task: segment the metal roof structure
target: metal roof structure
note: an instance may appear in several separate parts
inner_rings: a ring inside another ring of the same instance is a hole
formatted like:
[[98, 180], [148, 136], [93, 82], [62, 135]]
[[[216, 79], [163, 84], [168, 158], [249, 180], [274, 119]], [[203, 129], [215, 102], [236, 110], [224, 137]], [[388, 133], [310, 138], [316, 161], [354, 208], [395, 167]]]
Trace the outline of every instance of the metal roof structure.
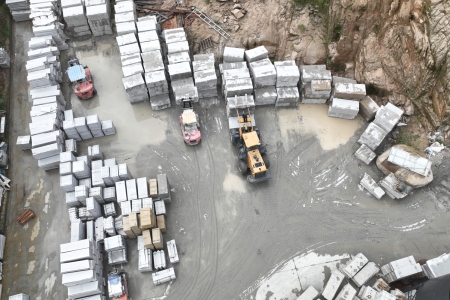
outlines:
[[185, 110], [182, 115], [183, 124], [189, 124], [196, 123], [197, 121], [196, 115], [194, 111], [190, 110]]
[[84, 68], [80, 65], [76, 65], [67, 69], [67, 73], [70, 81], [73, 82], [86, 78], [86, 73]]
[[388, 161], [396, 165], [407, 169], [418, 174], [426, 177], [430, 174], [431, 170], [431, 161], [425, 158], [414, 155], [399, 148], [393, 147], [390, 152], [388, 159]]

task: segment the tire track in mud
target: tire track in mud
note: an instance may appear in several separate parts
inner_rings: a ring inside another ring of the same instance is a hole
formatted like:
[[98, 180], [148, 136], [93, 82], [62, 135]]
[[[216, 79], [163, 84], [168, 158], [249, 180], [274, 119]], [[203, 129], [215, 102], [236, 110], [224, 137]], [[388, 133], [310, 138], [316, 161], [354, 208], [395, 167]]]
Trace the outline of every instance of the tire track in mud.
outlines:
[[196, 166], [196, 170], [195, 174], [197, 178], [196, 191], [197, 201], [194, 199], [192, 199], [192, 207], [196, 206], [198, 215], [197, 220], [197, 229], [200, 234], [198, 234], [198, 249], [197, 253], [198, 255], [197, 262], [197, 267], [195, 273], [191, 272], [190, 274], [194, 273], [194, 279], [186, 282], [190, 283], [188, 287], [186, 288], [182, 286], [179, 288], [181, 289], [180, 294], [187, 290], [186, 299], [189, 299], [190, 294], [194, 291], [194, 288], [197, 284], [198, 279], [201, 267], [201, 255], [202, 241], [201, 226], [200, 222], [201, 214], [200, 207], [198, 201], [200, 199], [199, 195], [200, 189], [200, 166], [198, 158], [196, 149], [194, 149], [195, 160]]
[[208, 216], [208, 219], [211, 218], [213, 227], [211, 229], [211, 239], [209, 251], [209, 261], [212, 261], [212, 265], [207, 269], [211, 269], [214, 276], [212, 277], [209, 276], [208, 272], [205, 272], [203, 280], [207, 280], [206, 286], [199, 295], [198, 299], [208, 299], [216, 280], [218, 269], [218, 259], [219, 261], [218, 252], [218, 225], [216, 209], [216, 199], [217, 201], [216, 188], [215, 163], [214, 164], [213, 154], [208, 140], [206, 143], [209, 156], [210, 163], [212, 167], [211, 169], [212, 177], [212, 198], [211, 196], [212, 201], [211, 216]]

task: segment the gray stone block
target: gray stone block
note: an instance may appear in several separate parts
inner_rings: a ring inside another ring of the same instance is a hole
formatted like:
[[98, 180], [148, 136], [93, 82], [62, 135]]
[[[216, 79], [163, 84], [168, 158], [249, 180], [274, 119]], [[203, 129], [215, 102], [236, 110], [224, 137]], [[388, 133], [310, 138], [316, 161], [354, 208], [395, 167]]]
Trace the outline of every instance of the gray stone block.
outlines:
[[223, 58], [223, 62], [232, 62], [230, 63], [237, 62], [243, 62], [244, 60], [245, 49], [241, 48], [227, 47], [224, 48]]
[[374, 123], [370, 123], [358, 141], [359, 144], [364, 144], [372, 150], [375, 151], [376, 149], [382, 142], [386, 136], [388, 132], [378, 126]]
[[267, 58], [268, 58], [268, 53], [267, 49], [263, 46], [260, 46], [253, 49], [245, 51], [245, 58], [248, 63], [249, 63], [261, 60]]
[[254, 93], [255, 103], [256, 106], [269, 105], [275, 105], [277, 98], [277, 92], [276, 88], [274, 86], [270, 87], [266, 87], [257, 89], [254, 89]]
[[174, 80], [188, 78], [192, 77], [192, 72], [191, 67], [189, 62], [185, 62], [176, 64], [170, 65], [168, 65], [168, 72], [171, 80]]
[[368, 165], [375, 159], [376, 155], [373, 151], [364, 144], [362, 144], [359, 149], [355, 152], [355, 156], [359, 159], [361, 160]]
[[366, 95], [366, 88], [364, 84], [342, 83], [336, 83], [334, 86], [334, 92], [333, 94], [335, 98], [338, 98], [352, 100], [362, 100]]
[[294, 87], [298, 85], [300, 77], [300, 72], [297, 66], [281, 65], [275, 65], [277, 75], [276, 82], [276, 86], [279, 87]]
[[365, 96], [364, 99], [359, 102], [360, 110], [359, 112], [362, 117], [368, 122], [372, 121], [374, 119], [377, 112], [380, 108], [376, 102], [369, 96]]

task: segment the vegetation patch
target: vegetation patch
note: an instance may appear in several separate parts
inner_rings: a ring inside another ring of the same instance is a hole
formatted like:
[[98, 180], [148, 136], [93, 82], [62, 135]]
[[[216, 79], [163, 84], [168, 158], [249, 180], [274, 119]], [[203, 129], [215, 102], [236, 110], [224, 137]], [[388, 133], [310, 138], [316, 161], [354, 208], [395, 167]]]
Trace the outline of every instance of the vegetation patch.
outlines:
[[304, 6], [310, 4], [315, 6], [323, 13], [325, 13], [327, 11], [330, 1], [331, 0], [293, 0], [294, 4], [296, 7], [300, 6]]

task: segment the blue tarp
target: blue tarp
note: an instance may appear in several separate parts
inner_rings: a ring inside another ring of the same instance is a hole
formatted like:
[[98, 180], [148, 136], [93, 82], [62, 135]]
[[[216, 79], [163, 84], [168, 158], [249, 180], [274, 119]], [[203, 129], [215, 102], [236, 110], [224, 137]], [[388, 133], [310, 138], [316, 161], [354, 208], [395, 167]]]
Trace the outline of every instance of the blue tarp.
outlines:
[[76, 65], [71, 67], [67, 69], [68, 76], [70, 81], [73, 82], [86, 78], [86, 76], [85, 69], [80, 65]]

